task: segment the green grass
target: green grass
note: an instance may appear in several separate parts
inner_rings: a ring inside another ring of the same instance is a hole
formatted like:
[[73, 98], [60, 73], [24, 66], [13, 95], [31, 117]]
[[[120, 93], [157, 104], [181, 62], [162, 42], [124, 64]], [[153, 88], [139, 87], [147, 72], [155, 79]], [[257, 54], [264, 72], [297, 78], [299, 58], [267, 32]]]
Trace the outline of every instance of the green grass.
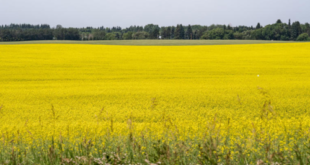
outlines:
[[45, 40], [43, 41], [22, 41], [14, 42], [0, 42], [0, 45], [5, 45], [26, 44], [86, 44], [107, 45], [158, 45], [168, 45], [166, 46], [173, 45], [224, 45], [243, 44], [256, 44], [277, 43], [289, 43], [294, 41], [282, 41], [250, 40], [105, 40], [83, 41], [71, 41], [65, 40], [67, 41], [55, 40]]

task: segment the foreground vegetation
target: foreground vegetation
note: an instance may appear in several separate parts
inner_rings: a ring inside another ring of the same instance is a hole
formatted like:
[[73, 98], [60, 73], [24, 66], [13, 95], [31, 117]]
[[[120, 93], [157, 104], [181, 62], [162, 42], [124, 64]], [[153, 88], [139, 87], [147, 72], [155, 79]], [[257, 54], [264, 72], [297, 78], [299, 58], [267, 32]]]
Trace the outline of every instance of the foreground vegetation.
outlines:
[[309, 43], [285, 43], [283, 44], [221, 45], [211, 46], [124, 46], [56, 44], [0, 45], [1, 58], [0, 73], [0, 149], [0, 164], [165, 164], [309, 164], [310, 106]]

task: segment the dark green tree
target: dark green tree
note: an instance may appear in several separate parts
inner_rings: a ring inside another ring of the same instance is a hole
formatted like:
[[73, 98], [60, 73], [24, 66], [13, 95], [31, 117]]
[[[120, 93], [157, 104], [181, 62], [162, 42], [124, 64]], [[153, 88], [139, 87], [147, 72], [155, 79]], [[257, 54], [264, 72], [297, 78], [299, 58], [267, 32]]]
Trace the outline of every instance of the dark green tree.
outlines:
[[170, 26], [168, 27], [162, 27], [161, 30], [161, 35], [162, 39], [170, 39], [171, 35], [171, 27]]
[[132, 35], [133, 40], [134, 39], [145, 39], [149, 38], [149, 33], [143, 31], [140, 31], [135, 33]]
[[159, 35], [159, 28], [156, 28], [151, 32], [150, 37], [151, 35], [151, 39], [157, 39]]
[[263, 38], [261, 39], [272, 40], [289, 40], [290, 38], [290, 31], [287, 24], [279, 23], [276, 24], [268, 25], [263, 28], [262, 27], [262, 32]]
[[129, 40], [132, 39], [133, 32], [132, 31], [128, 31], [130, 32], [124, 33], [122, 38], [125, 40]]
[[252, 34], [253, 38], [257, 40], [264, 40], [264, 35], [262, 33], [263, 29], [261, 28], [255, 28], [257, 29], [253, 31]]
[[171, 29], [171, 39], [174, 39], [175, 37], [175, 28], [176, 30], [175, 26], [172, 26]]
[[94, 36], [93, 39], [96, 40], [105, 40], [106, 34], [106, 32], [101, 30], [98, 30], [94, 32]]
[[181, 31], [180, 33], [181, 29], [181, 28], [179, 24], [178, 23], [175, 29], [174, 35], [174, 39], [181, 39], [180, 36]]
[[64, 40], [80, 40], [80, 34], [78, 29], [74, 28], [70, 28], [66, 29], [62, 29], [64, 30]]
[[203, 34], [208, 30], [208, 27], [206, 26], [204, 26], [198, 30], [195, 37], [198, 39], [200, 39]]
[[307, 33], [303, 33], [299, 35], [296, 40], [299, 41], [306, 41], [310, 40], [309, 35]]
[[229, 39], [234, 39], [233, 30], [226, 30], [224, 35], [223, 38], [224, 39], [228, 40]]
[[180, 24], [180, 39], [184, 39], [185, 37], [185, 32], [184, 28], [182, 24]]
[[298, 36], [302, 33], [301, 26], [299, 21], [297, 21], [293, 23], [292, 26], [292, 31], [291, 29], [292, 33], [291, 31], [292, 35], [292, 39], [295, 40], [296, 40]]
[[310, 35], [310, 24], [309, 23], [305, 23], [305, 33], [308, 33], [309, 37]]
[[228, 25], [227, 28], [228, 30], [232, 30], [232, 29], [231, 25]]
[[170, 26], [166, 28], [166, 37], [167, 39], [171, 39], [172, 28]]
[[150, 24], [149, 24], [144, 27], [144, 31], [148, 33], [149, 34], [149, 38], [152, 39], [156, 39], [158, 37], [160, 28], [159, 27], [158, 25]]
[[259, 23], [256, 25], [256, 29], [260, 29], [261, 27], [260, 23]]
[[201, 37], [201, 39], [223, 39], [225, 34], [225, 32], [223, 28], [215, 28], [217, 29], [213, 29], [204, 33]]
[[191, 26], [192, 25], [188, 25], [186, 33], [187, 39], [193, 39], [193, 32]]

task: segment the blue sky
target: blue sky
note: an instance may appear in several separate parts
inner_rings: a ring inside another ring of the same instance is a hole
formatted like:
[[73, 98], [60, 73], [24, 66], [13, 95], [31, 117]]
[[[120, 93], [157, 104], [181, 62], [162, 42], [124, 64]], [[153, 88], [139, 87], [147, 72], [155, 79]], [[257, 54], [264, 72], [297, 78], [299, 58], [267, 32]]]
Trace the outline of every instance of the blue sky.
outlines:
[[46, 23], [52, 26], [60, 24], [66, 27], [83, 27], [90, 26], [97, 27], [102, 26], [109, 27], [116, 26], [127, 27], [131, 25], [145, 25], [149, 23], [153, 23], [162, 26], [166, 26], [180, 24], [198, 24], [202, 25], [221, 24], [230, 24], [233, 26], [241, 25], [254, 26], [259, 22], [263, 25], [274, 23], [278, 18], [287, 23], [289, 18], [293, 21], [300, 21], [301, 23], [310, 22], [310, 0], [0, 0], [0, 24], [20, 23], [41, 24]]

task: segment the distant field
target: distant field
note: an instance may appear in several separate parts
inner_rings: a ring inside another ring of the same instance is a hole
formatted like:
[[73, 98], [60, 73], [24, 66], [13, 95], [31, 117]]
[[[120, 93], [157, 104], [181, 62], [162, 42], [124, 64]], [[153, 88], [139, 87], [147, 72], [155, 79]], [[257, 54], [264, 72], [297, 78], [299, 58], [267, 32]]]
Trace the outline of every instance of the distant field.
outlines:
[[30, 41], [8, 42], [0, 42], [0, 45], [31, 44], [87, 44], [108, 45], [162, 45], [160, 46], [169, 45], [224, 45], [245, 44], [255, 44], [276, 43], [293, 43], [290, 41], [277, 41], [255, 40], [107, 40], [85, 41], [61, 41], [48, 40], [44, 41]]

